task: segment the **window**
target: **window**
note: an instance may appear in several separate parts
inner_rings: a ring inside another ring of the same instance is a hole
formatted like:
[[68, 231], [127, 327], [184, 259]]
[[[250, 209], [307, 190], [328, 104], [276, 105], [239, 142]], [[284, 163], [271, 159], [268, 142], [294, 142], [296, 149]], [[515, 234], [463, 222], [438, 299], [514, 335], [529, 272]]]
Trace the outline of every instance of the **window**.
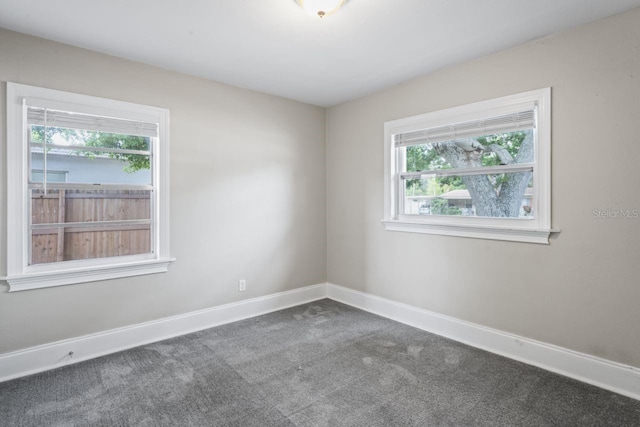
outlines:
[[171, 261], [169, 254], [168, 156], [169, 152], [168, 126], [169, 112], [163, 109], [7, 82], [7, 106], [8, 238], [7, 281], [13, 291], [164, 272]]
[[[46, 178], [47, 182], [67, 182], [67, 171], [60, 171], [47, 169], [46, 174]], [[40, 169], [34, 169], [33, 164], [30, 169], [31, 173], [31, 182], [43, 182], [43, 176], [45, 175], [44, 170]]]
[[385, 216], [383, 221], [387, 230], [540, 243], [547, 243], [550, 231], [550, 88], [539, 90], [392, 121], [385, 123]]

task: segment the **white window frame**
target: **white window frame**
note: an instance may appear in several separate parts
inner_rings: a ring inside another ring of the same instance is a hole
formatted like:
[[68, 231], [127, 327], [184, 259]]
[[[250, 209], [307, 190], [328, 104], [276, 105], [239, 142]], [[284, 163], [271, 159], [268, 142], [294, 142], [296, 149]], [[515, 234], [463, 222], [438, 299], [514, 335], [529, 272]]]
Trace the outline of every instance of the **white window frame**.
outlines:
[[[551, 146], [551, 88], [536, 90], [499, 98], [451, 108], [421, 115], [390, 121], [384, 124], [385, 141], [384, 170], [384, 215], [383, 222], [386, 230], [523, 242], [549, 244], [549, 234], [556, 231], [551, 228], [550, 158]], [[532, 204], [535, 214], [533, 218], [503, 218], [403, 215], [400, 209], [402, 205], [400, 190], [400, 151], [394, 144], [395, 135], [439, 127], [475, 121], [522, 111], [532, 105], [536, 110], [536, 116], [533, 170], [533, 189]]]
[[[10, 292], [164, 272], [172, 261], [169, 250], [169, 111], [165, 109], [120, 101], [7, 82], [7, 275], [3, 278], [9, 285]], [[106, 117], [112, 117], [148, 123], [156, 123], [158, 127], [158, 138], [153, 138], [152, 175], [153, 188], [152, 229], [152, 253], [29, 265], [29, 225], [28, 216], [30, 199], [28, 190], [29, 164], [29, 147], [23, 103], [25, 98], [42, 100], [49, 105], [57, 105], [68, 111]]]

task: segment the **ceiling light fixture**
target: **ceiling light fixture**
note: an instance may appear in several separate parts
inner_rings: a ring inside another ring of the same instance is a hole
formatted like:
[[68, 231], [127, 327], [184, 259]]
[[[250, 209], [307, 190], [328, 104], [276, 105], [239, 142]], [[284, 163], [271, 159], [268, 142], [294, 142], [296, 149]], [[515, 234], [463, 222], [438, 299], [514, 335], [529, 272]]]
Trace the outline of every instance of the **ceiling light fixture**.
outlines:
[[335, 12], [348, 0], [296, 0], [297, 2], [308, 14], [322, 18]]

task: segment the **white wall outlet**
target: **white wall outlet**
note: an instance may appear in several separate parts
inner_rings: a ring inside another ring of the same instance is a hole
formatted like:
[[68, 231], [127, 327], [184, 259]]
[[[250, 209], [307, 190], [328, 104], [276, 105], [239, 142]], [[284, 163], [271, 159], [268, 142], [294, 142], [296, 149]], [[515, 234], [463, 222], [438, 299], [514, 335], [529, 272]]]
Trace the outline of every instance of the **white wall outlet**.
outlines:
[[243, 292], [246, 291], [246, 280], [244, 279], [240, 279], [238, 283], [238, 290], [239, 292]]

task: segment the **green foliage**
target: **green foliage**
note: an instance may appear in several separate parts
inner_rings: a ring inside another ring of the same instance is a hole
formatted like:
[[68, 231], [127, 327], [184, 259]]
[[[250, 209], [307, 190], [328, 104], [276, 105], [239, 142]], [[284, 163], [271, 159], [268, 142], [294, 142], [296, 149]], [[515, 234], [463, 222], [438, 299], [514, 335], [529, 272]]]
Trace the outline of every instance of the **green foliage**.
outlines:
[[[425, 144], [406, 147], [406, 171], [411, 172], [451, 169], [451, 165], [433, 148], [432, 144]], [[457, 176], [440, 177], [436, 180], [429, 180], [429, 185], [422, 180], [416, 179], [407, 181], [407, 194], [416, 195], [440, 195], [452, 190], [465, 188], [461, 178]], [[488, 135], [476, 138], [479, 143], [486, 147], [495, 144], [507, 150], [511, 156], [515, 158], [526, 136], [526, 132], [511, 132], [502, 134]], [[481, 156], [482, 166], [494, 166], [502, 164], [500, 158], [493, 152], [486, 152]], [[490, 178], [496, 188], [509, 179], [509, 175], [501, 174]]]
[[[518, 153], [523, 141], [524, 141], [526, 134], [525, 132], [510, 132], [512, 133], [507, 133], [483, 136], [475, 139], [485, 147], [495, 144], [507, 150], [514, 159]], [[490, 152], [482, 156], [482, 166], [494, 166], [502, 164], [496, 153]]]
[[[48, 143], [50, 143], [54, 135], [59, 135], [65, 139], [72, 138], [76, 131], [67, 128], [47, 127], [46, 139]], [[44, 126], [31, 126], [31, 141], [39, 143], [44, 143]]]
[[424, 145], [417, 145], [406, 147], [406, 163], [407, 171], [411, 172], [443, 169], [446, 165], [446, 161], [436, 153], [429, 143]]
[[[451, 167], [445, 159], [438, 155], [435, 149], [429, 144], [406, 147], [406, 155], [407, 171], [412, 172], [433, 170], [450, 169]], [[463, 188], [463, 184], [461, 178], [456, 176], [450, 177], [443, 177], [439, 179], [440, 183], [454, 189]], [[437, 194], [442, 194], [442, 192], [437, 192]]]
[[447, 200], [440, 198], [435, 198], [431, 200], [431, 214], [436, 215], [461, 215], [462, 212], [461, 209], [455, 206], [449, 206]]
[[[527, 133], [523, 132], [512, 132], [508, 133], [484, 136], [476, 139], [484, 146], [495, 144], [507, 150], [512, 157], [515, 159], [524, 140]], [[482, 166], [494, 166], [502, 164], [497, 154], [492, 152], [490, 153], [486, 153], [482, 158]], [[498, 190], [501, 185], [509, 181], [510, 177], [508, 174], [500, 174], [487, 177]]]
[[[118, 149], [148, 151], [150, 143], [149, 138], [138, 136], [116, 134], [92, 131], [78, 130], [63, 128], [47, 127], [47, 143], [51, 143], [53, 137], [57, 135], [65, 140], [72, 145]], [[111, 158], [120, 160], [128, 163], [125, 167], [125, 172], [132, 173], [144, 169], [150, 169], [150, 156], [139, 154], [109, 153], [103, 153]], [[40, 126], [31, 126], [31, 141], [42, 143], [44, 139], [44, 127]], [[96, 156], [96, 151], [77, 150], [77, 154], [92, 158]]]
[[406, 181], [406, 194], [413, 196], [438, 196], [456, 189], [463, 189], [465, 188], [460, 177], [438, 177], [434, 179], [412, 179]]
[[[95, 132], [81, 131], [86, 134], [85, 141], [85, 145], [93, 147], [97, 147], [121, 149], [147, 151], [149, 150], [149, 139], [144, 137]], [[109, 157], [128, 162], [125, 171], [132, 173], [144, 169], [150, 169], [150, 157], [146, 155], [134, 154], [112, 153], [107, 153]], [[86, 152], [92, 154], [95, 152]]]

